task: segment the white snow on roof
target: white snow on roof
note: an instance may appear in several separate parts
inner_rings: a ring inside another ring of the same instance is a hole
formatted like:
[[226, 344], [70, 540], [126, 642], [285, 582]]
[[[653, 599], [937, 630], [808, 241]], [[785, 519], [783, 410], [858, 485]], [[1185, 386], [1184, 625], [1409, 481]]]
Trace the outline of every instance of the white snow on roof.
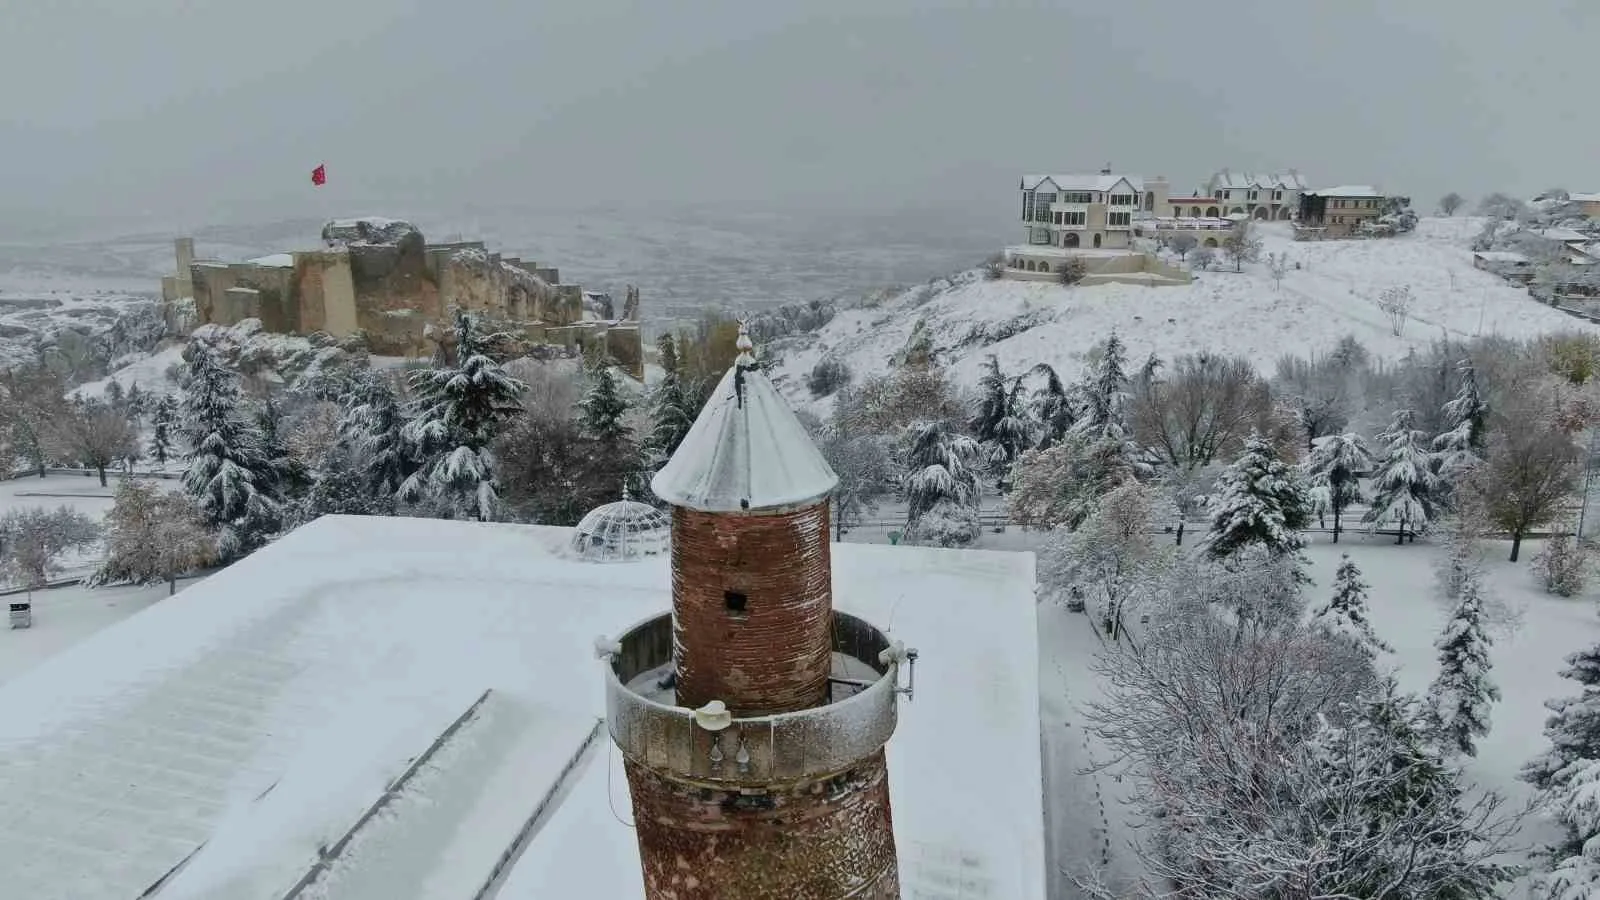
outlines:
[[1600, 203], [1600, 193], [1569, 193], [1569, 198], [1571, 201], [1585, 203]]
[[1329, 188], [1313, 190], [1308, 193], [1324, 197], [1342, 197], [1375, 198], [1385, 196], [1377, 188], [1369, 185], [1342, 185]]
[[1477, 251], [1473, 254], [1487, 262], [1525, 263], [1530, 260], [1523, 254], [1511, 251]]
[[1589, 235], [1569, 228], [1561, 227], [1549, 227], [1541, 230], [1537, 230], [1536, 233], [1549, 240], [1567, 243], [1587, 242], [1591, 239]]
[[1127, 181], [1134, 191], [1143, 192], [1143, 180], [1141, 176], [1110, 174], [1069, 174], [1065, 175], [1023, 175], [1023, 190], [1039, 190], [1043, 182], [1050, 182], [1042, 188], [1064, 191], [1092, 191], [1107, 192], [1113, 189], [1120, 181]]
[[[631, 806], [617, 755], [605, 734], [585, 745], [604, 711], [603, 664], [593, 657], [593, 641], [671, 607], [667, 560], [600, 566], [562, 557], [570, 529], [397, 518], [329, 516], [318, 519], [240, 563], [65, 650], [0, 686], [0, 863], [7, 895], [42, 900], [137, 896], [187, 855], [194, 855], [161, 890], [161, 900], [282, 896], [443, 731], [489, 691], [484, 703], [357, 836], [308, 895], [332, 900], [469, 895], [544, 797], [554, 798], [500, 893], [501, 900], [576, 897], [637, 900], [643, 897]], [[914, 703], [904, 705], [888, 751], [896, 837], [907, 896], [931, 896], [955, 874], [974, 888], [962, 896], [1043, 900], [1045, 868], [1033, 554], [843, 544], [832, 547], [835, 605], [884, 626], [921, 653]]]
[[260, 266], [271, 267], [294, 267], [294, 256], [290, 253], [278, 253], [247, 260], [248, 263]]
[[1276, 173], [1263, 173], [1235, 172], [1225, 169], [1213, 175], [1212, 189], [1263, 188], [1267, 189], [1304, 190], [1307, 184], [1298, 172]]
[[380, 216], [359, 216], [357, 217], [331, 220], [328, 224], [338, 228], [354, 228], [362, 222], [375, 229], [382, 229], [402, 221]]
[[651, 479], [653, 492], [668, 503], [708, 512], [735, 512], [745, 509], [772, 508], [817, 500], [831, 492], [839, 480], [785, 400], [758, 369], [737, 364], [725, 374], [671, 460]]

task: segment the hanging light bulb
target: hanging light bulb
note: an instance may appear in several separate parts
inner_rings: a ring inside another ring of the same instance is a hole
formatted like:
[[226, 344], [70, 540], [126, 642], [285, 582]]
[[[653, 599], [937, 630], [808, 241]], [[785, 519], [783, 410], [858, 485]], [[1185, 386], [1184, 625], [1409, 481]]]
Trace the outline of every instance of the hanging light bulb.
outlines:
[[720, 745], [720, 736], [714, 736], [713, 744], [709, 754], [709, 758], [713, 769], [719, 769], [724, 759], [724, 754]]
[[741, 736], [735, 758], [736, 762], [741, 773], [747, 772], [749, 768], [751, 759], [749, 752], [742, 737]]

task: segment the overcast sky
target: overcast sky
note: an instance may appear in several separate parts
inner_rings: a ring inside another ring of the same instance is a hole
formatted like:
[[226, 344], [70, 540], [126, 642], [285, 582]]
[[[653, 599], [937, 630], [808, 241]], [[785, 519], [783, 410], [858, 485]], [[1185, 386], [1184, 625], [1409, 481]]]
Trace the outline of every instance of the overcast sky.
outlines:
[[[1215, 168], [1298, 168], [1317, 184], [1376, 183], [1430, 206], [1444, 190], [1600, 190], [1600, 91], [1593, 61], [1600, 42], [1600, 1], [1294, 0], [971, 2], [892, 0], [271, 0], [0, 0], [0, 216], [42, 212], [77, 219], [147, 215], [188, 225], [353, 211], [387, 213], [515, 205], [632, 207], [730, 204], [757, 210], [965, 207], [1012, 211], [1020, 172], [1094, 170], [1103, 164], [1192, 186]], [[313, 193], [308, 171], [326, 161], [330, 186]]]

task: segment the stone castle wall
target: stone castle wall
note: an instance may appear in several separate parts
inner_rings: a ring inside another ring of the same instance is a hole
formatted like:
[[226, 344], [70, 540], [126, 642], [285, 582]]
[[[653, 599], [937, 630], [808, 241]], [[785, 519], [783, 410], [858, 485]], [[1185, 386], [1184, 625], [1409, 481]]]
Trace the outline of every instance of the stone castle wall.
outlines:
[[[193, 260], [193, 239], [178, 240], [179, 274], [162, 279], [163, 297], [174, 311], [185, 297], [194, 298], [192, 320], [176, 315], [168, 316], [173, 327], [207, 324], [232, 325], [246, 318], [260, 319], [265, 330], [291, 334], [325, 332], [337, 338], [364, 335], [372, 354], [417, 357], [429, 354], [428, 325], [447, 325], [451, 307], [457, 306], [511, 327], [520, 339], [535, 343], [552, 342], [587, 351], [597, 348], [612, 354], [633, 375], [642, 379], [644, 353], [637, 324], [583, 321], [583, 292], [579, 285], [560, 284], [558, 269], [488, 251], [480, 241], [428, 245], [420, 232], [404, 223], [390, 223], [381, 231], [362, 231], [359, 239], [330, 240], [324, 249], [291, 253], [292, 266]], [[339, 237], [348, 238], [348, 226], [340, 226]]]

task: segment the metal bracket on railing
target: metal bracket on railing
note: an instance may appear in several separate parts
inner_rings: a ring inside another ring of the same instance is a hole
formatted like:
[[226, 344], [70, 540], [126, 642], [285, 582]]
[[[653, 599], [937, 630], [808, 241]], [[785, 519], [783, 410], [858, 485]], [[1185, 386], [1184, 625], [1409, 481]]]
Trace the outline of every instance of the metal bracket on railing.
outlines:
[[904, 694], [910, 702], [914, 697], [914, 683], [915, 663], [919, 655], [917, 649], [906, 649], [902, 642], [896, 641], [880, 653], [880, 663], [886, 665], [892, 662], [898, 664], [905, 663], [907, 671], [907, 686], [895, 688], [896, 693]]

